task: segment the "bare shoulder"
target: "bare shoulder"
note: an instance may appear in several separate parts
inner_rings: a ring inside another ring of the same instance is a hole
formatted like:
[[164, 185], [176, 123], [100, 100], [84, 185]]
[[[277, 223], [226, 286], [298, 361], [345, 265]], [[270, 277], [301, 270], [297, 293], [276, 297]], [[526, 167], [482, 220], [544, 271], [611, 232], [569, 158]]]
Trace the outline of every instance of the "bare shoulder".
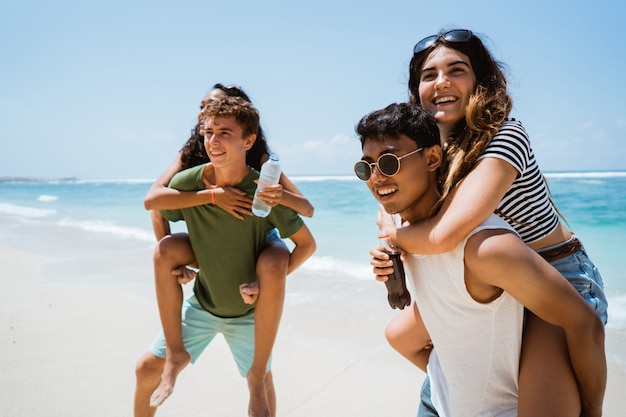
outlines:
[[509, 268], [513, 268], [521, 263], [529, 263], [533, 258], [532, 250], [513, 232], [507, 229], [486, 229], [476, 233], [468, 239], [465, 248], [465, 264], [467, 269], [482, 276], [505, 271]]
[[500, 255], [509, 253], [513, 250], [519, 250], [520, 247], [526, 247], [525, 243], [511, 230], [503, 228], [492, 228], [482, 230], [476, 233], [469, 238], [466, 244], [465, 251], [466, 255], [470, 254], [475, 256], [482, 257]]

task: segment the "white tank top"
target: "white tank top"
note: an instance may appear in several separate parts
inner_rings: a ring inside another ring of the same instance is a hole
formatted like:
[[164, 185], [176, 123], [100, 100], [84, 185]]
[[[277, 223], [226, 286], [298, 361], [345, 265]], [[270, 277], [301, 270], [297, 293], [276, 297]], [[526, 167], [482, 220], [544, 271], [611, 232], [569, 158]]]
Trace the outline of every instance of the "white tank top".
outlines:
[[513, 416], [517, 415], [518, 385], [518, 373], [523, 321], [523, 306], [509, 294], [505, 292], [492, 302], [480, 303], [474, 300], [467, 291], [464, 280], [464, 251], [467, 240], [476, 233], [485, 229], [499, 229], [514, 230], [496, 215], [492, 215], [453, 250], [444, 254], [432, 255], [408, 255], [406, 266], [408, 279], [411, 284], [419, 310], [436, 350], [431, 355], [428, 368], [431, 381], [431, 398], [441, 417]]

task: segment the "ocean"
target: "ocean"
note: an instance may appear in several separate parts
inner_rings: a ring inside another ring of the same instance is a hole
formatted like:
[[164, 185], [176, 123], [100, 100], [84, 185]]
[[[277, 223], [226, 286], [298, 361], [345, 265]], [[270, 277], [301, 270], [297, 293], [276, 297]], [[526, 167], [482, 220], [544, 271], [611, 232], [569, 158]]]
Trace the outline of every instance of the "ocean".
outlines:
[[[151, 251], [155, 243], [148, 213], [143, 206], [143, 199], [153, 180], [130, 179], [126, 180], [85, 180], [71, 179], [49, 180], [0, 179], [0, 244], [47, 256], [48, 261], [38, 277], [43, 280], [59, 280], [72, 285], [107, 287], [152, 296], [153, 284], [146, 271], [151, 271]], [[602, 273], [609, 302], [609, 328], [626, 329], [626, 172], [546, 173], [556, 204], [570, 226], [582, 240], [590, 255]], [[373, 280], [369, 259], [369, 249], [377, 243], [377, 229], [375, 223], [377, 204], [364, 183], [351, 176], [324, 176], [296, 177], [291, 179], [315, 206], [315, 216], [305, 221], [315, 236], [318, 249], [314, 256], [303, 265], [303, 269], [338, 280]], [[173, 231], [185, 231], [183, 223], [175, 223]]]

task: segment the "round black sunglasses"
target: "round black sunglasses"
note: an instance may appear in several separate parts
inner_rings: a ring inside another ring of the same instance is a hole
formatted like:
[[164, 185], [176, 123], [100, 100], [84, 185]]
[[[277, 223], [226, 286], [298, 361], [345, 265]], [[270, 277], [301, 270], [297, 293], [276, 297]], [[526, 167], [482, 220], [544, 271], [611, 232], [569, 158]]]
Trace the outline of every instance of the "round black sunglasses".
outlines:
[[375, 163], [371, 163], [361, 160], [355, 163], [354, 168], [354, 172], [358, 178], [364, 181], [368, 181], [371, 177], [374, 167], [377, 166], [380, 173], [388, 177], [396, 176], [400, 169], [400, 160], [424, 149], [423, 146], [400, 157], [390, 153], [381, 155]]

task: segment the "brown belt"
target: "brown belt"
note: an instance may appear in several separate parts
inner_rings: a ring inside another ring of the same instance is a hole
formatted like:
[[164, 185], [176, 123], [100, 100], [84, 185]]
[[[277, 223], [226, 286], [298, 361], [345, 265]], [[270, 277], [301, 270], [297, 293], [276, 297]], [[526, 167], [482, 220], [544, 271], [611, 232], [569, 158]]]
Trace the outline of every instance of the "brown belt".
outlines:
[[580, 241], [575, 237], [569, 241], [565, 244], [549, 250], [537, 253], [549, 262], [551, 262], [565, 258], [575, 253], [580, 250], [582, 246]]

